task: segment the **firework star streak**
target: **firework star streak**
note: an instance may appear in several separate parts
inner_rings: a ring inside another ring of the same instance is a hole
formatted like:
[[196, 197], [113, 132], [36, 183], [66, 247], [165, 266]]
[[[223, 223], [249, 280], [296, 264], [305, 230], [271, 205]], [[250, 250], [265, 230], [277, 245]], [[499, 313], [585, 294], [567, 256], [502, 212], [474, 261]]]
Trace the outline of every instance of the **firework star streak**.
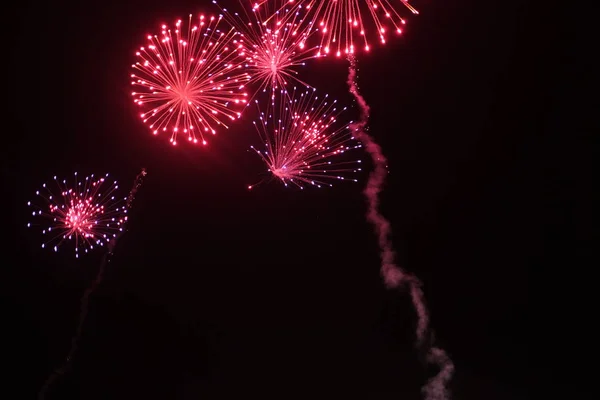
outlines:
[[298, 78], [296, 68], [304, 65], [307, 60], [316, 57], [315, 48], [307, 48], [303, 45], [307, 38], [306, 34], [298, 35], [298, 28], [302, 21], [299, 20], [299, 12], [290, 13], [286, 8], [275, 13], [275, 17], [269, 18], [273, 11], [269, 10], [268, 3], [260, 6], [254, 5], [251, 11], [242, 5], [243, 15], [222, 8], [225, 19], [234, 26], [240, 34], [238, 49], [241, 56], [245, 58], [245, 66], [251, 77], [251, 82], [256, 83], [258, 87], [257, 91], [274, 91], [285, 86], [290, 80], [308, 87], [310, 86]]
[[320, 98], [313, 88], [300, 93], [295, 89], [289, 93], [282, 89], [279, 95], [271, 98], [266, 104], [271, 106], [262, 109], [257, 100], [260, 116], [254, 124], [265, 146], [264, 152], [252, 147], [267, 165], [270, 172], [287, 186], [290, 183], [301, 188], [308, 184], [320, 187], [324, 185], [332, 186], [332, 181], [345, 179], [344, 174], [360, 171], [360, 160], [345, 160], [342, 153], [361, 146], [353, 138], [347, 124], [339, 124], [337, 119], [347, 108], [339, 108], [336, 100], [330, 99], [327, 94]]
[[96, 246], [103, 246], [116, 236], [127, 219], [127, 209], [124, 199], [115, 197], [114, 193], [119, 188], [116, 181], [109, 185], [107, 181], [108, 175], [96, 179], [93, 174], [80, 180], [75, 172], [73, 186], [69, 187], [66, 180], [59, 181], [55, 175], [53, 180], [57, 190], [50, 189], [50, 185], [44, 184], [41, 189], [36, 192], [36, 200], [28, 202], [28, 206], [32, 209], [32, 222], [27, 223], [27, 227], [41, 227], [41, 231], [44, 238], [42, 248], [51, 248], [57, 252], [62, 245], [69, 243], [73, 243], [76, 257], [82, 252], [86, 253]]
[[160, 35], [148, 35], [148, 44], [137, 52], [138, 61], [133, 65], [132, 84], [136, 91], [132, 93], [135, 102], [142, 110], [140, 115], [145, 124], [156, 134], [163, 132], [170, 134], [170, 142], [175, 145], [179, 135], [183, 135], [189, 142], [206, 144], [205, 134], [215, 134], [217, 126], [227, 127], [226, 121], [234, 120], [240, 116], [240, 111], [247, 102], [244, 87], [250, 78], [243, 68], [244, 59], [239, 56], [233, 42], [238, 34], [235, 29], [224, 22], [222, 16], [205, 18], [202, 14], [194, 25], [191, 14], [187, 25], [178, 20], [173, 29], [163, 24]]
[[[80, 311], [79, 318], [75, 333], [71, 340], [71, 346], [66, 358], [61, 366], [54, 371], [47, 379], [38, 393], [38, 400], [43, 400], [54, 381], [65, 373], [71, 364], [72, 359], [76, 352], [78, 347], [78, 343], [82, 333], [85, 320], [88, 313], [88, 306], [90, 297], [102, 281], [106, 265], [110, 262], [117, 243], [121, 236], [125, 232], [122, 228], [119, 233], [113, 237], [108, 243], [108, 250], [104, 255], [96, 277], [89, 288], [84, 293], [80, 302]], [[141, 172], [136, 177], [133, 186], [125, 200], [125, 211], [130, 209], [137, 193], [147, 173], [144, 167]]]

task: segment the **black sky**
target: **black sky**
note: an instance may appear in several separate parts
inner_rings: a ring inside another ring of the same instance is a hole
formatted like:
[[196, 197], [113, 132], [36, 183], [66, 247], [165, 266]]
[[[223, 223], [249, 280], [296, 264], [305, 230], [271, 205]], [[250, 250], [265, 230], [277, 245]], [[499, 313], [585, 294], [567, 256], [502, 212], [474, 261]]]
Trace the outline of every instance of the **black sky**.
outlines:
[[[100, 254], [78, 260], [40, 250], [38, 238], [26, 229], [26, 202], [40, 184], [55, 175], [110, 172], [126, 188], [143, 166], [150, 172], [131, 212], [130, 224], [101, 285], [93, 298], [72, 371], [53, 388], [51, 399], [192, 399], [260, 398], [302, 398], [419, 399], [419, 388], [428, 376], [412, 347], [415, 318], [406, 294], [386, 291], [382, 285], [375, 237], [364, 219], [365, 205], [360, 191], [368, 175], [360, 175], [361, 183], [301, 191], [284, 188], [275, 181], [248, 192], [246, 185], [256, 182], [265, 168], [248, 147], [258, 143], [249, 115], [210, 141], [208, 149], [186, 146], [170, 147], [166, 141], [152, 137], [136, 116], [128, 82], [134, 51], [159, 24], [200, 11], [217, 13], [210, 2], [177, 0], [167, 2], [134, 0], [125, 2], [83, 2], [77, 5], [18, 3], [6, 41], [14, 44], [9, 56], [9, 121], [4, 130], [2, 165], [8, 223], [1, 282], [5, 309], [5, 360], [15, 377], [4, 388], [12, 399], [32, 399], [49, 372], [65, 357], [76, 322], [81, 295], [97, 272]], [[382, 145], [391, 169], [381, 208], [391, 222], [399, 263], [422, 278], [438, 343], [451, 354], [457, 370], [453, 388], [457, 399], [525, 399], [531, 381], [527, 329], [529, 271], [561, 256], [553, 252], [554, 243], [569, 243], [568, 232], [576, 225], [572, 199], [558, 195], [558, 186], [575, 184], [554, 165], [550, 153], [560, 147], [551, 134], [560, 124], [553, 98], [532, 102], [539, 88], [537, 51], [527, 2], [509, 5], [460, 0], [453, 2], [422, 0], [415, 4], [422, 13], [410, 19], [405, 35], [359, 59], [359, 85], [372, 110], [370, 131]], [[317, 60], [301, 71], [306, 82], [352, 106], [345, 84], [348, 62]]]

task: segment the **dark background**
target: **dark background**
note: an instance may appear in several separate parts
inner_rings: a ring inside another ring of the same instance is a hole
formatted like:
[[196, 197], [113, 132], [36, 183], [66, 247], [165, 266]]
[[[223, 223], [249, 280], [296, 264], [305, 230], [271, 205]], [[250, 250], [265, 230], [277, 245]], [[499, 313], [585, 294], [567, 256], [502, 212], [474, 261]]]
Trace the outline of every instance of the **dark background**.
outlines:
[[[38, 187], [53, 176], [110, 172], [126, 189], [143, 166], [149, 173], [132, 210], [128, 233], [122, 238], [101, 286], [94, 294], [72, 370], [53, 387], [50, 398], [114, 399], [137, 398], [178, 399], [211, 398], [304, 398], [417, 399], [427, 374], [412, 347], [415, 318], [407, 294], [383, 289], [375, 238], [364, 218], [365, 206], [361, 191], [368, 175], [362, 174], [360, 183], [299, 191], [272, 182], [248, 192], [246, 185], [256, 182], [265, 168], [248, 146], [259, 143], [251, 124], [253, 109], [230, 129], [211, 139], [208, 147], [170, 146], [165, 138], [154, 138], [137, 118], [128, 78], [135, 51], [160, 24], [192, 13], [217, 11], [209, 1], [163, 1], [83, 2], [79, 5], [22, 1], [17, 3], [3, 39], [9, 48], [6, 101], [9, 119], [3, 127], [2, 169], [6, 222], [1, 281], [3, 298], [3, 360], [9, 371], [2, 398], [32, 399], [50, 371], [64, 360], [78, 318], [80, 297], [98, 272], [100, 253], [76, 260], [70, 254], [41, 251], [38, 237], [26, 229], [26, 202]], [[534, 12], [527, 2], [424, 1], [414, 2], [422, 14], [410, 18], [404, 35], [360, 58], [360, 87], [372, 110], [370, 129], [389, 158], [390, 175], [382, 200], [382, 212], [391, 220], [399, 264], [422, 278], [438, 343], [449, 352], [457, 367], [453, 387], [456, 399], [525, 399], [530, 385], [528, 287], [530, 269], [553, 264], [578, 248], [571, 234], [578, 224], [576, 202], [586, 197], [562, 166], [578, 159], [555, 136], [562, 126], [557, 94], [541, 84], [550, 73], [538, 58], [548, 45], [530, 19]], [[313, 61], [301, 72], [307, 82], [351, 105], [345, 85], [346, 60]]]

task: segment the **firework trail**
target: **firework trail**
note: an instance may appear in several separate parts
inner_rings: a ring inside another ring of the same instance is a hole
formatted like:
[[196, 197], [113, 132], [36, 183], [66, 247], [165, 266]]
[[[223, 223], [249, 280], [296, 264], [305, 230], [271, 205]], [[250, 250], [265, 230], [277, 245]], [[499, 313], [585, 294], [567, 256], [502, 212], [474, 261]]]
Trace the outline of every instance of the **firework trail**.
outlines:
[[324, 185], [331, 186], [333, 180], [351, 180], [357, 183], [357, 179], [345, 179], [344, 174], [360, 171], [360, 160], [346, 160], [340, 159], [345, 152], [360, 147], [356, 142], [349, 127], [352, 121], [345, 124], [338, 123], [338, 117], [347, 109], [338, 107], [336, 100], [330, 99], [328, 95], [318, 96], [314, 88], [298, 93], [295, 88], [289, 93], [282, 89], [279, 96], [270, 98], [270, 107], [261, 108], [257, 100], [256, 103], [260, 114], [259, 120], [253, 122], [265, 147], [264, 151], [251, 147], [263, 160], [272, 176], [280, 180], [286, 187], [289, 183], [303, 189], [305, 184], [320, 187]]
[[370, 108], [360, 93], [356, 82], [357, 77], [356, 60], [352, 54], [347, 57], [350, 64], [347, 82], [351, 93], [359, 105], [361, 112], [360, 120], [350, 126], [357, 138], [363, 143], [373, 162], [374, 168], [369, 177], [364, 193], [368, 204], [367, 219], [373, 226], [376, 232], [380, 249], [381, 263], [381, 272], [386, 286], [391, 289], [405, 288], [409, 290], [413, 306], [417, 314], [416, 345], [418, 349], [426, 352], [426, 362], [439, 366], [439, 371], [437, 375], [430, 379], [422, 389], [427, 400], [445, 400], [450, 398], [447, 386], [453, 374], [454, 366], [451, 360], [443, 349], [433, 346], [433, 333], [429, 326], [429, 316], [422, 289], [422, 284], [416, 276], [405, 271], [395, 264], [395, 255], [390, 237], [391, 233], [391, 227], [389, 222], [379, 211], [380, 195], [387, 173], [387, 160], [383, 154], [381, 148], [366, 131]]
[[[54, 381], [65, 373], [70, 366], [72, 359], [78, 348], [78, 341], [81, 336], [85, 319], [87, 315], [88, 311], [89, 298], [102, 281], [106, 265], [110, 262], [117, 243], [120, 238], [126, 230], [122, 230], [108, 242], [108, 250], [104, 255], [97, 275], [89, 288], [84, 293], [81, 300], [79, 320], [75, 333], [71, 340], [71, 346], [67, 356], [63, 364], [52, 373], [47, 379], [38, 393], [38, 400], [44, 400], [48, 390]], [[144, 167], [141, 172], [135, 178], [134, 184], [127, 197], [125, 206], [126, 210], [130, 209], [134, 200], [138, 190], [143, 183], [143, 179], [147, 173]]]

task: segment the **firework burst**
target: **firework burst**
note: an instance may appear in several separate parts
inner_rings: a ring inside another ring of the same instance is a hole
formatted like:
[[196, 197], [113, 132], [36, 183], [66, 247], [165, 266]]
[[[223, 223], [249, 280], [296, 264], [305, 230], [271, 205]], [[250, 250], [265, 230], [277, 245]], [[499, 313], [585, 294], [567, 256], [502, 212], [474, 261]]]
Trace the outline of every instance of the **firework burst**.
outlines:
[[347, 108], [339, 108], [336, 101], [327, 96], [319, 97], [313, 88], [298, 94], [295, 87], [291, 93], [280, 90], [281, 95], [271, 99], [270, 106], [262, 111], [258, 101], [256, 101], [260, 115], [259, 119], [254, 124], [266, 148], [262, 151], [252, 147], [267, 165], [270, 173], [285, 185], [292, 184], [302, 189], [306, 183], [319, 187], [323, 185], [332, 186], [332, 182], [338, 180], [358, 180], [345, 178], [344, 175], [360, 171], [360, 160], [346, 161], [342, 155], [347, 151], [362, 146], [354, 138], [349, 128], [352, 121], [345, 124], [338, 124], [338, 118]]
[[[107, 199], [116, 200], [110, 193], [117, 188], [115, 181], [108, 194], [102, 195], [99, 190], [105, 178], [94, 180], [93, 176], [85, 178], [83, 188], [80, 182], [75, 181], [75, 189], [62, 188], [55, 177], [54, 179], [61, 190], [62, 202], [55, 203], [53, 194], [46, 195], [38, 193], [49, 204], [50, 214], [60, 215], [52, 220], [60, 229], [67, 230], [62, 239], [75, 236], [76, 242], [79, 234], [82, 238], [84, 243], [98, 238], [99, 244], [107, 243], [108, 251], [105, 252], [96, 277], [89, 288], [82, 295], [80, 306], [79, 322], [71, 341], [71, 346], [63, 364], [52, 372], [46, 380], [38, 393], [38, 400], [44, 400], [47, 393], [51, 386], [58, 378], [66, 373], [77, 351], [84, 325], [89, 309], [90, 298], [97, 287], [101, 284], [106, 266], [110, 261], [118, 241], [125, 232], [123, 228], [127, 220], [126, 213], [131, 207], [147, 173], [144, 167], [136, 177], [127, 197], [123, 199], [124, 206], [120, 208], [114, 208], [114, 214], [120, 218], [109, 216], [111, 208]], [[117, 233], [103, 235], [100, 229], [107, 229], [112, 226], [116, 227]], [[76, 244], [76, 257], [78, 254], [78, 248]], [[37, 215], [43, 215], [39, 211]]]
[[[290, 7], [294, 10], [304, 9], [305, 21], [309, 21], [301, 31], [306, 32], [319, 32], [321, 37], [318, 55], [326, 55], [332, 53], [338, 56], [354, 54], [361, 48], [368, 52], [371, 47], [370, 43], [376, 40], [385, 45], [388, 32], [402, 33], [402, 28], [406, 21], [402, 14], [407, 13], [418, 14], [417, 10], [406, 0], [287, 0], [288, 5], [281, 7]], [[264, 0], [257, 3], [263, 4], [272, 0]]]
[[161, 132], [169, 132], [170, 142], [175, 145], [180, 134], [186, 137], [189, 142], [206, 144], [205, 134], [215, 134], [217, 125], [227, 128], [226, 120], [234, 120], [240, 117], [240, 111], [235, 111], [235, 106], [243, 107], [248, 100], [243, 88], [250, 78], [243, 68], [244, 59], [239, 56], [234, 41], [238, 34], [233, 27], [227, 26], [221, 31], [221, 26], [226, 24], [221, 17], [206, 17], [201, 14], [195, 24], [190, 14], [187, 28], [179, 19], [173, 29], [163, 24], [160, 35], [147, 35], [148, 44], [137, 52], [138, 61], [133, 65], [132, 84], [137, 91], [132, 93], [135, 102], [142, 110], [140, 116], [155, 135]]
[[96, 178], [92, 175], [79, 180], [75, 172], [73, 186], [69, 187], [66, 180], [60, 181], [55, 176], [53, 180], [57, 190], [53, 191], [47, 184], [43, 184], [41, 189], [36, 192], [36, 201], [31, 201], [26, 204], [32, 209], [31, 214], [33, 221], [28, 223], [28, 227], [41, 226], [41, 232], [44, 237], [42, 248], [52, 248], [56, 252], [64, 244], [68, 242], [74, 244], [75, 256], [78, 257], [81, 252], [87, 253], [96, 246], [104, 246], [119, 233], [127, 219], [126, 199], [116, 197], [114, 193], [119, 188], [116, 181], [109, 185], [107, 184], [108, 174], [101, 178]]
[[[250, 12], [242, 3], [243, 15], [236, 12], [229, 12], [226, 8], [221, 8], [227, 21], [233, 25], [240, 34], [238, 50], [241, 56], [245, 58], [245, 66], [251, 77], [251, 81], [257, 84], [258, 88], [256, 92], [263, 91], [270, 91], [274, 93], [277, 89], [285, 87], [291, 80], [309, 88], [309, 85], [298, 78], [296, 68], [304, 66], [306, 61], [317, 56], [314, 51], [318, 48], [307, 48], [305, 44], [308, 34], [297, 31], [302, 22], [298, 11], [293, 12], [284, 6], [278, 10], [273, 7], [269, 7], [270, 3], [254, 4]], [[218, 5], [217, 1], [212, 0], [214, 4]]]

